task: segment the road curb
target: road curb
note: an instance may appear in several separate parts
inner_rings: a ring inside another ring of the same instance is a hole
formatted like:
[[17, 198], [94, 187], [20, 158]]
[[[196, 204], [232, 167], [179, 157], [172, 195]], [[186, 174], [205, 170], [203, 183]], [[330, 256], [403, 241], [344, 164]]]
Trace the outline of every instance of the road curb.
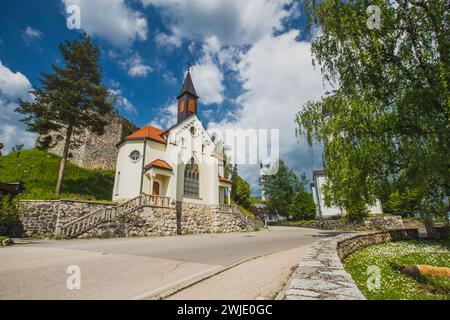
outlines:
[[135, 300], [163, 300], [196, 284], [220, 274], [247, 262], [267, 256], [282, 252], [286, 250], [277, 251], [267, 253], [239, 261], [231, 265], [215, 270], [208, 272], [201, 276], [193, 279], [182, 284], [168, 289], [164, 289], [158, 292], [153, 292], [147, 295], [143, 295]]

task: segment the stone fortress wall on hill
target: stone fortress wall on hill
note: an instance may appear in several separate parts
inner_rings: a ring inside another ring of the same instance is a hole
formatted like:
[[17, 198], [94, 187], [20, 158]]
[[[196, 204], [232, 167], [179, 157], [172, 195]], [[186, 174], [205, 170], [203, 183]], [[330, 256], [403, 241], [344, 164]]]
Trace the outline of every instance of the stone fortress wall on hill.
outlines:
[[[104, 117], [108, 124], [103, 135], [97, 135], [86, 130], [86, 131], [79, 136], [75, 137], [81, 142], [79, 147], [76, 149], [72, 148], [69, 152], [69, 161], [81, 167], [92, 169], [103, 169], [114, 170], [115, 168], [118, 151], [116, 144], [128, 135], [138, 129], [138, 127], [128, 120], [115, 114], [110, 114]], [[60, 141], [52, 148], [48, 151], [59, 156], [62, 156], [64, 146], [64, 142]]]

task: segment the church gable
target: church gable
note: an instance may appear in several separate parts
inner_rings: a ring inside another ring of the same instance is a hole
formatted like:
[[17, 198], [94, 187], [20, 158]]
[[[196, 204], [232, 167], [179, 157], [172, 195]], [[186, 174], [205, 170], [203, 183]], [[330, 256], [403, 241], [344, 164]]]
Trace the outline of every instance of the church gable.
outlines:
[[205, 149], [208, 148], [214, 147], [214, 143], [211, 137], [204, 127], [202, 123], [196, 114], [194, 114], [189, 117], [178, 123], [167, 131], [166, 134], [167, 140], [169, 144], [177, 145], [181, 145], [186, 144], [192, 139], [197, 140], [201, 139], [202, 145]]

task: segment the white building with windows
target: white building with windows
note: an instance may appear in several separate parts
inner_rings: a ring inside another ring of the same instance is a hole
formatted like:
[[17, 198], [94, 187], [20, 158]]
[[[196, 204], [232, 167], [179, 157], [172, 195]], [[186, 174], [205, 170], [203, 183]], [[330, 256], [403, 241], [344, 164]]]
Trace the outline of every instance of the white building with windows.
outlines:
[[224, 171], [225, 161], [222, 153], [218, 149], [197, 115], [197, 104], [198, 98], [189, 71], [188, 71], [178, 98], [178, 112], [177, 123], [170, 128], [165, 130], [148, 125], [130, 135], [118, 144], [119, 151], [117, 161], [113, 197], [113, 201], [122, 201], [134, 198], [142, 194], [146, 194], [164, 197], [169, 197], [178, 201], [207, 205], [217, 205], [221, 203], [230, 203], [231, 183], [225, 176]]
[[[342, 216], [346, 215], [346, 211], [345, 208], [334, 206], [326, 206], [324, 199], [323, 187], [326, 182], [327, 177], [325, 171], [313, 171], [313, 181], [310, 185], [313, 198], [317, 208], [317, 217], [327, 218], [331, 217]], [[369, 214], [383, 214], [382, 206], [380, 200], [377, 199], [374, 205], [369, 208]]]

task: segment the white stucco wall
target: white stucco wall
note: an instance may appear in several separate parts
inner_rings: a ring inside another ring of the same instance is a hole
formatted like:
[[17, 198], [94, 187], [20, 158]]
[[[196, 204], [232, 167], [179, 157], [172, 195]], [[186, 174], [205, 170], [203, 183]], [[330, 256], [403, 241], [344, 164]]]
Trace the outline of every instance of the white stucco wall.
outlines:
[[[197, 116], [193, 116], [180, 123], [169, 131], [166, 145], [152, 141], [147, 141], [146, 146], [145, 159], [141, 159], [135, 163], [130, 160], [129, 155], [133, 150], [139, 150], [143, 155], [143, 141], [126, 141], [120, 146], [116, 172], [116, 180], [114, 190], [113, 200], [123, 200], [132, 198], [140, 194], [140, 182], [142, 162], [146, 165], [158, 159], [166, 161], [173, 168], [172, 172], [161, 170], [156, 168], [147, 170], [144, 175], [142, 190], [145, 193], [150, 193], [151, 187], [151, 177], [160, 183], [160, 195], [166, 196], [181, 201], [210, 205], [219, 203], [219, 183], [218, 178], [219, 174], [223, 176], [223, 166], [219, 173], [219, 160], [213, 156], [215, 146]], [[184, 173], [185, 165], [193, 157], [199, 166], [200, 176], [200, 194], [199, 199], [184, 197]], [[195, 133], [192, 137], [190, 128], [195, 127]], [[120, 175], [119, 181], [117, 177], [119, 171]]]
[[342, 211], [339, 207], [333, 206], [329, 206], [331, 207], [326, 206], [324, 201], [323, 186], [324, 185], [326, 181], [326, 177], [324, 176], [318, 176], [315, 178], [316, 196], [316, 200], [319, 208], [319, 212], [322, 217], [329, 217], [333, 216], [342, 215], [343, 213], [343, 209]]
[[[130, 199], [140, 194], [141, 176], [144, 148], [144, 141], [128, 141], [122, 144], [119, 149], [116, 168], [115, 181], [113, 191], [113, 201], [118, 201]], [[129, 156], [134, 149], [141, 153], [141, 158], [137, 161], [132, 161]]]
[[[321, 175], [314, 177], [314, 186], [312, 189], [312, 194], [317, 207], [318, 216], [327, 217], [342, 215], [346, 214], [345, 210], [340, 208], [336, 206], [326, 207], [324, 201], [323, 186], [326, 182], [326, 176]], [[381, 214], [383, 213], [381, 201], [377, 199], [374, 205], [368, 208], [370, 214]]]

